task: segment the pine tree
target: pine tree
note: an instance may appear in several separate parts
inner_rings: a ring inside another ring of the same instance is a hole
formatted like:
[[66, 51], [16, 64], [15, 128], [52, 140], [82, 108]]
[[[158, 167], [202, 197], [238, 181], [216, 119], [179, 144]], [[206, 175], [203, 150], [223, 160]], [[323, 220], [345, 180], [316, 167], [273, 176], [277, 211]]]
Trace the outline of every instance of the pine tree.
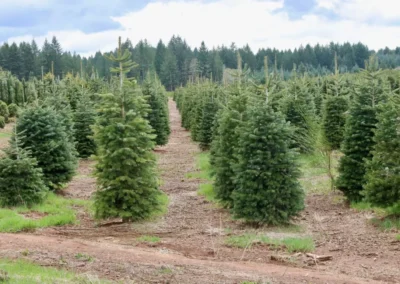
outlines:
[[[16, 133], [23, 133], [24, 136], [19, 138], [21, 148], [31, 151], [31, 155], [38, 161], [38, 165], [43, 171], [45, 184], [51, 189], [54, 190], [60, 189], [63, 185], [71, 180], [75, 172], [77, 161], [74, 146], [70, 141], [63, 122], [63, 117], [48, 107], [33, 107], [27, 109], [22, 113], [17, 121], [16, 128]], [[14, 133], [11, 139], [15, 141], [16, 137]]]
[[82, 96], [78, 102], [76, 110], [74, 113], [74, 127], [76, 146], [75, 146], [80, 158], [87, 158], [96, 153], [96, 147], [93, 136], [92, 126], [95, 124], [96, 114], [93, 104], [90, 100], [87, 94]]
[[174, 54], [173, 54], [168, 50], [167, 50], [163, 64], [161, 66], [160, 79], [164, 86], [166, 86], [167, 90], [171, 91], [175, 89], [177, 86], [179, 82], [179, 77], [177, 64], [177, 60]]
[[274, 112], [271, 107], [266, 104], [260, 103], [248, 109], [247, 114], [248, 119], [241, 128], [241, 133], [238, 145], [238, 165], [236, 169], [236, 187], [233, 193], [233, 212], [235, 217], [258, 223], [275, 224], [286, 223], [304, 207], [304, 194], [298, 180], [300, 173], [295, 160], [295, 152], [290, 149], [290, 138], [292, 134], [292, 128], [285, 121], [281, 114]]
[[168, 115], [167, 96], [166, 98], [164, 90], [158, 80], [153, 81], [150, 79], [150, 75], [148, 75], [146, 80], [143, 85], [142, 90], [143, 94], [146, 98], [151, 110], [150, 111], [147, 117], [151, 126], [154, 130], [156, 135], [156, 139], [155, 140], [157, 145], [164, 145], [168, 142], [168, 138], [170, 133], [169, 119]]
[[217, 135], [212, 143], [212, 147], [211, 152], [214, 153], [213, 160], [215, 175], [214, 189], [217, 197], [225, 207], [233, 207], [232, 193], [236, 187], [234, 180], [235, 175], [234, 168], [237, 165], [238, 161], [236, 154], [236, 149], [238, 146], [239, 134], [238, 130], [245, 119], [244, 114], [247, 102], [247, 94], [241, 94], [231, 98], [226, 108], [219, 114]]
[[4, 118], [5, 122], [8, 122], [9, 115], [9, 111], [8, 107], [6, 103], [2, 101], [0, 101], [0, 116], [2, 116]]
[[217, 105], [215, 94], [211, 94], [208, 98], [204, 99], [206, 100], [203, 107], [201, 123], [199, 127], [199, 135], [200, 148], [203, 150], [207, 150], [210, 146], [212, 141], [214, 124], [216, 119], [216, 115], [218, 111], [218, 103]]
[[18, 114], [19, 109], [17, 105], [15, 104], [10, 104], [9, 106], [8, 104], [9, 116], [10, 117], [16, 117]]
[[8, 156], [0, 159], [0, 206], [14, 206], [21, 205], [28, 206], [39, 203], [44, 199], [48, 191], [48, 189], [43, 181], [43, 176], [42, 169], [38, 167], [38, 163], [36, 159], [30, 157], [29, 152], [21, 148], [19, 140], [19, 135], [15, 134], [10, 148], [6, 150]]
[[158, 75], [159, 77], [161, 74], [161, 68], [166, 56], [167, 49], [162, 40], [160, 40], [157, 45], [156, 50], [154, 63], [156, 72]]
[[340, 161], [339, 168], [340, 175], [337, 180], [337, 186], [345, 195], [349, 201], [358, 201], [362, 199], [361, 191], [365, 182], [366, 161], [372, 158], [372, 151], [375, 143], [373, 139], [374, 135], [374, 131], [377, 121], [377, 107], [378, 103], [384, 100], [386, 96], [385, 84], [382, 81], [380, 71], [374, 71], [364, 70], [362, 74], [362, 79], [349, 112], [349, 116], [346, 122], [343, 145], [342, 149], [344, 154]]
[[120, 81], [118, 90], [113, 94], [104, 94], [99, 104], [98, 118], [95, 127], [95, 139], [98, 149], [97, 163], [95, 174], [97, 178], [98, 190], [95, 196], [95, 214], [97, 218], [119, 217], [126, 221], [135, 221], [147, 218], [160, 207], [159, 197], [161, 193], [158, 188], [158, 183], [156, 171], [156, 161], [152, 150], [154, 146], [152, 131], [151, 127], [145, 117], [149, 108], [144, 99], [137, 91], [136, 81], [130, 82], [124, 76], [136, 65], [130, 60], [131, 54], [128, 50], [122, 51], [121, 44], [121, 39], [119, 39], [119, 48], [116, 56], [112, 55], [108, 58], [119, 65], [110, 70], [119, 74]]
[[3, 129], [4, 128], [6, 124], [5, 119], [3, 116], [0, 116], [0, 129]]
[[400, 124], [399, 120], [400, 116], [400, 107], [399, 103], [390, 102], [383, 105], [378, 116], [378, 121], [375, 135], [373, 139], [375, 143], [372, 160], [367, 163], [367, 171], [365, 179], [365, 192], [367, 200], [374, 205], [384, 207], [388, 207], [397, 204], [400, 200]]

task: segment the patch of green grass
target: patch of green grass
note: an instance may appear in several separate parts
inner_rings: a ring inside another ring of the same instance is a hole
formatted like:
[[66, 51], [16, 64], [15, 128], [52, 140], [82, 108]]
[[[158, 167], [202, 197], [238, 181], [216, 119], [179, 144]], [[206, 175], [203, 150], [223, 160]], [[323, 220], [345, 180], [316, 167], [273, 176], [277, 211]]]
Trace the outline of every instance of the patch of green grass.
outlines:
[[156, 219], [166, 214], [168, 211], [169, 200], [168, 195], [163, 192], [160, 192], [162, 193], [158, 196], [158, 200], [160, 205], [159, 209], [153, 212], [150, 218], [151, 219]]
[[212, 202], [217, 202], [216, 195], [212, 184], [208, 183], [204, 184], [200, 184], [198, 192], [198, 194], [205, 197], [207, 201]]
[[198, 170], [198, 171], [186, 174], [187, 179], [188, 178], [195, 178], [205, 180], [209, 180], [209, 181], [213, 180], [211, 173], [210, 156], [209, 152], [203, 152], [197, 155], [196, 156], [196, 166]]
[[0, 138], [7, 138], [11, 137], [11, 133], [5, 132], [0, 132]]
[[315, 245], [313, 239], [310, 237], [307, 237], [303, 238], [287, 238], [283, 239], [283, 243], [287, 249], [289, 253], [300, 252], [311, 252], [315, 250]]
[[292, 237], [288, 238], [271, 238], [267, 236], [260, 236], [253, 234], [246, 234], [239, 236], [232, 236], [226, 239], [226, 244], [233, 247], [243, 248], [250, 247], [255, 243], [259, 243], [271, 246], [277, 249], [283, 246], [289, 253], [298, 252], [310, 252], [314, 250], [315, 246], [314, 242], [311, 237], [297, 238]]
[[[43, 203], [34, 206], [30, 208], [24, 207], [0, 208], [0, 232], [14, 232], [45, 227], [56, 226], [60, 226], [68, 224], [72, 224], [76, 222], [76, 207], [85, 207], [87, 210], [90, 206], [90, 201], [73, 199], [68, 199], [58, 196], [53, 193], [50, 193]], [[27, 215], [32, 214], [42, 216], [41, 218], [26, 218], [23, 214]]]
[[93, 261], [93, 257], [82, 253], [77, 253], [75, 256], [76, 259], [83, 261], [89, 262]]
[[145, 235], [146, 236], [142, 236], [136, 239], [140, 242], [152, 243], [156, 243], [160, 242], [160, 238], [155, 236], [151, 236]]
[[400, 217], [398, 216], [386, 216], [388, 217], [380, 218], [374, 218], [371, 220], [372, 224], [376, 226], [385, 231], [398, 230], [400, 230]]
[[173, 272], [174, 271], [170, 268], [166, 267], [162, 268], [158, 271], [162, 274], [172, 274]]
[[395, 239], [398, 241], [400, 241], [400, 234], [396, 235]]
[[110, 282], [97, 279], [94, 278], [92, 279], [87, 276], [80, 276], [70, 272], [64, 270], [60, 270], [52, 268], [42, 267], [38, 265], [25, 261], [21, 260], [11, 261], [13, 260], [0, 260], [0, 269], [3, 278], [8, 278], [0, 282], [10, 284], [35, 284], [72, 283], [82, 284], [87, 283], [99, 284], [104, 283], [110, 283]]

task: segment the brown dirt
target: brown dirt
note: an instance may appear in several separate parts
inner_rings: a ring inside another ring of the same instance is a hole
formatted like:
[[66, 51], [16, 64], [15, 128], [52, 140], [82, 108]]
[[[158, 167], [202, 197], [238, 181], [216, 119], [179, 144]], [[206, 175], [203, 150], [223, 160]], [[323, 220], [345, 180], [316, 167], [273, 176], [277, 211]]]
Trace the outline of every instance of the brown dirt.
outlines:
[[[44, 265], [62, 266], [80, 272], [89, 272], [108, 279], [121, 280], [129, 284], [132, 279], [141, 283], [239, 283], [246, 280], [276, 283], [400, 283], [400, 243], [393, 242], [395, 233], [380, 231], [368, 223], [366, 213], [357, 212], [346, 207], [342, 201], [338, 202], [339, 194], [311, 195], [307, 197], [307, 208], [295, 222], [302, 228], [297, 230], [270, 228], [251, 228], [240, 222], [234, 221], [226, 211], [204, 200], [197, 192], [200, 180], [186, 178], [187, 173], [195, 171], [194, 155], [199, 153], [198, 146], [190, 140], [190, 134], [180, 126], [180, 117], [174, 102], [170, 101], [169, 106], [172, 131], [169, 144], [156, 150], [162, 181], [162, 190], [168, 194], [170, 202], [167, 214], [158, 220], [134, 224], [117, 224], [109, 226], [99, 226], [87, 212], [79, 212], [80, 224], [37, 230], [32, 235], [20, 234], [14, 235], [0, 234], [0, 257], [21, 257], [21, 251], [28, 249], [30, 254], [26, 257]], [[317, 245], [316, 254], [333, 256], [333, 260], [316, 266], [308, 266], [301, 256], [297, 258], [280, 249], [275, 249], [260, 245], [255, 245], [245, 250], [226, 246], [225, 241], [229, 235], [239, 235], [247, 232], [261, 233], [274, 237], [297, 236], [312, 236]], [[85, 199], [90, 197], [95, 189], [95, 179], [89, 175], [93, 167], [93, 161], [81, 161], [78, 174], [64, 192], [66, 196]], [[158, 236], [161, 242], [153, 244], [139, 243], [136, 238], [143, 235]], [[95, 261], [82, 263], [73, 256], [78, 253], [84, 253], [93, 257]], [[271, 261], [271, 255], [281, 255], [291, 257], [284, 263]], [[108, 220], [107, 222], [116, 222], [120, 220]]]

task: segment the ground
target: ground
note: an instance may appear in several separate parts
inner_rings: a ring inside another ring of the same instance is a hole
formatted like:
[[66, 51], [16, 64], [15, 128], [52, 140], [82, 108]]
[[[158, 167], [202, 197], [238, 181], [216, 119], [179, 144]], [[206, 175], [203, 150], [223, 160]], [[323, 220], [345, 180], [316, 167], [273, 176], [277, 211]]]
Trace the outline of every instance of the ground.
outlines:
[[[23, 258], [45, 266], [52, 266], [124, 283], [311, 283], [400, 283], [400, 241], [396, 241], [396, 232], [376, 228], [368, 221], [375, 215], [369, 211], [357, 211], [348, 207], [339, 193], [327, 191], [311, 191], [307, 194], [305, 211], [295, 220], [293, 226], [286, 228], [253, 228], [232, 219], [227, 211], [208, 201], [197, 193], [201, 179], [188, 178], [188, 173], [196, 171], [195, 158], [200, 151], [197, 145], [190, 140], [190, 134], [180, 126], [180, 117], [174, 102], [169, 101], [172, 132], [168, 145], [156, 149], [161, 179], [161, 188], [169, 197], [168, 213], [159, 219], [137, 224], [118, 224], [118, 220], [110, 220], [100, 223], [94, 221], [90, 214], [83, 209], [78, 213], [79, 224], [48, 228], [15, 234], [0, 234], [0, 258]], [[229, 246], [225, 243], [229, 237], [250, 234], [257, 236], [267, 236], [274, 239], [311, 237], [316, 244], [315, 255], [331, 255], [333, 260], [316, 263], [302, 253], [290, 253], [280, 246], [272, 246], [255, 242], [243, 248]], [[79, 172], [62, 194], [67, 197], [89, 199], [95, 189], [95, 180], [90, 174], [95, 162], [83, 159], [80, 163]], [[315, 180], [307, 180], [306, 186], [312, 188]], [[326, 175], [321, 175], [318, 179], [326, 179]], [[0, 143], [4, 143], [5, 139], [0, 137]]]

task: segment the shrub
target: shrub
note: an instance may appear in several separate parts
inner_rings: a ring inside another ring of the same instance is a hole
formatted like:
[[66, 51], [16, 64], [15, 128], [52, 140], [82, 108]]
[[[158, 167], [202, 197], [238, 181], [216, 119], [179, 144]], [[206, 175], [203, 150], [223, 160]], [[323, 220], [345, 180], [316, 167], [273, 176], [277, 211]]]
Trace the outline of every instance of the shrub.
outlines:
[[6, 103], [2, 101], [0, 101], [0, 116], [3, 116], [5, 120], [6, 124], [8, 121], [9, 115], [9, 111], [8, 107]]
[[13, 103], [8, 106], [9, 113], [9, 117], [16, 117], [18, 115], [19, 107], [15, 104]]
[[6, 124], [5, 119], [3, 116], [0, 116], [0, 128], [3, 129], [4, 128]]

